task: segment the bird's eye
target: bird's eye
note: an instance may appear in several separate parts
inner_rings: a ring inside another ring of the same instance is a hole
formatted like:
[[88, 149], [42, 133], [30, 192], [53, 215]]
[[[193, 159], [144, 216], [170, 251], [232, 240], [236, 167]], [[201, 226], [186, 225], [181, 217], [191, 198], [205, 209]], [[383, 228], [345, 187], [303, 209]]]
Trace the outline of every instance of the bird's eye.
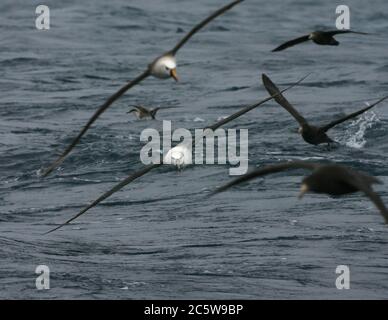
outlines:
[[169, 71], [169, 67], [165, 66], [165, 68], [168, 72]]

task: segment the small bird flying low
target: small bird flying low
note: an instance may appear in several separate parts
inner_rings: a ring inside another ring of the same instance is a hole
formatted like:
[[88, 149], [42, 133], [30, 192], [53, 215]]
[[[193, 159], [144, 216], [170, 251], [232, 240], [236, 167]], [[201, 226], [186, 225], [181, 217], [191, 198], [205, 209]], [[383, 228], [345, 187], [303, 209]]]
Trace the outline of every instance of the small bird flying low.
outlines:
[[334, 38], [334, 35], [339, 34], [351, 33], [356, 34], [367, 35], [368, 33], [357, 32], [348, 30], [336, 30], [332, 31], [315, 31], [303, 36], [286, 42], [271, 51], [274, 52], [281, 51], [301, 43], [306, 42], [310, 40], [316, 44], [323, 45], [338, 46], [339, 42]]

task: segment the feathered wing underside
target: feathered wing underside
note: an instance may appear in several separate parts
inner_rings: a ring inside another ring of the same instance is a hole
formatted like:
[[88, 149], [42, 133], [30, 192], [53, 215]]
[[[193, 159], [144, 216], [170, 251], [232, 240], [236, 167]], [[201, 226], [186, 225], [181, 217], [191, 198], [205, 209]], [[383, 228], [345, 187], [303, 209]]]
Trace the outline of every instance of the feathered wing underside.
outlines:
[[216, 189], [211, 195], [224, 191], [235, 185], [252, 180], [252, 179], [266, 175], [292, 169], [297, 169], [316, 170], [319, 166], [318, 164], [309, 162], [301, 161], [293, 161], [289, 162], [272, 165], [267, 166], [252, 171], [242, 176], [237, 178], [226, 184]]
[[358, 116], [369, 110], [381, 102], [387, 99], [388, 97], [388, 96], [382, 98], [381, 99], [371, 105], [360, 110], [356, 112], [352, 113], [337, 120], [333, 121], [326, 125], [321, 127], [320, 130], [324, 132], [328, 131], [330, 129], [335, 126], [344, 122], [348, 120]]
[[171, 54], [175, 55], [180, 48], [196, 33], [210, 22], [230, 9], [239, 3], [240, 3], [245, 0], [239, 0], [231, 2], [227, 5], [216, 11], [198, 24], [191, 29], [176, 45], [170, 52]]
[[274, 96], [275, 101], [279, 104], [290, 113], [301, 126], [307, 124], [307, 120], [301, 115], [299, 113], [288, 101], [282, 94], [279, 94], [280, 91], [277, 87], [270, 79], [267, 75], [263, 74], [262, 77], [263, 83], [268, 92], [273, 96]]
[[297, 38], [286, 42], [271, 51], [274, 52], [281, 51], [285, 49], [296, 45], [307, 41], [309, 40], [309, 35], [305, 35], [301, 37], [299, 37]]

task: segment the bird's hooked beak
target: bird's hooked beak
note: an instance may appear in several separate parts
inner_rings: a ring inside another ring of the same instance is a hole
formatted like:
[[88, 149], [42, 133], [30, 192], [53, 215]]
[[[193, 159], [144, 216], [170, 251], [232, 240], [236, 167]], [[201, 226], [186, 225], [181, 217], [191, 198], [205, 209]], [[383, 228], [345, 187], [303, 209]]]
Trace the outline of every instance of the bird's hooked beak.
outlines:
[[298, 199], [302, 199], [305, 193], [307, 193], [309, 190], [309, 188], [307, 184], [303, 183], [301, 186], [300, 191], [298, 198]]
[[138, 111], [136, 109], [132, 109], [128, 111], [127, 114]]
[[176, 68], [172, 68], [174, 69], [171, 69], [170, 74], [171, 78], [172, 76], [177, 83], [179, 80], [177, 73]]

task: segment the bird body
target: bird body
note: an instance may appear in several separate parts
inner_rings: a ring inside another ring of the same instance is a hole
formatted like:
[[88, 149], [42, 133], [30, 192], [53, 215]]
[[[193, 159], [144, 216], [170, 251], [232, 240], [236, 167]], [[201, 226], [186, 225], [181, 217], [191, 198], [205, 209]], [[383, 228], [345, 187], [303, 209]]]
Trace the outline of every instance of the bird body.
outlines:
[[309, 40], [311, 40], [315, 43], [319, 45], [332, 45], [336, 46], [340, 44], [339, 43], [338, 41], [334, 39], [333, 35], [329, 32], [319, 31], [315, 31], [309, 34]]
[[369, 110], [381, 102], [388, 98], [388, 95], [382, 98], [376, 102], [362, 109], [340, 118], [329, 123], [327, 125], [319, 126], [310, 125], [306, 119], [301, 115], [281, 93], [275, 84], [271, 80], [267, 75], [263, 74], [262, 77], [263, 83], [268, 92], [272, 95], [274, 95], [274, 100], [281, 106], [291, 114], [299, 124], [299, 129], [298, 131], [306, 142], [310, 144], [317, 145], [325, 143], [329, 144], [335, 142], [327, 135], [327, 131], [335, 126], [340, 124], [348, 120], [360, 115], [365, 112]]
[[220, 187], [210, 194], [211, 196], [220, 192], [225, 191], [231, 187], [258, 177], [264, 176], [270, 174], [292, 169], [303, 169], [312, 171], [313, 172], [302, 180], [299, 198], [302, 198], [306, 192], [311, 192], [323, 194], [327, 194], [333, 196], [340, 196], [358, 192], [363, 192], [375, 205], [379, 210], [385, 221], [388, 225], [388, 210], [377, 193], [373, 192], [372, 185], [380, 182], [377, 178], [355, 170], [346, 166], [340, 165], [334, 163], [322, 164], [305, 161], [291, 161], [288, 162], [265, 166], [254, 170]]
[[322, 193], [334, 196], [339, 196], [357, 192], [360, 190], [353, 184], [349, 182], [354, 179], [358, 179], [369, 188], [370, 188], [373, 183], [379, 183], [379, 181], [374, 177], [366, 175], [360, 172], [357, 172], [350, 168], [335, 164], [329, 164], [327, 165], [319, 166], [307, 177], [302, 180], [302, 184], [307, 185], [309, 191], [317, 193]]
[[153, 119], [155, 119], [155, 118], [157, 111], [161, 109], [162, 108], [158, 107], [153, 109], [147, 109], [146, 107], [139, 105], [137, 106], [133, 106], [135, 107], [127, 112], [128, 113], [135, 113], [136, 117], [139, 119], [143, 119], [149, 117]]
[[309, 143], [314, 145], [318, 145], [324, 143], [330, 143], [328, 144], [335, 142], [323, 131], [322, 131], [320, 127], [316, 126], [310, 125], [306, 123], [301, 126], [298, 131], [302, 136], [305, 141]]

